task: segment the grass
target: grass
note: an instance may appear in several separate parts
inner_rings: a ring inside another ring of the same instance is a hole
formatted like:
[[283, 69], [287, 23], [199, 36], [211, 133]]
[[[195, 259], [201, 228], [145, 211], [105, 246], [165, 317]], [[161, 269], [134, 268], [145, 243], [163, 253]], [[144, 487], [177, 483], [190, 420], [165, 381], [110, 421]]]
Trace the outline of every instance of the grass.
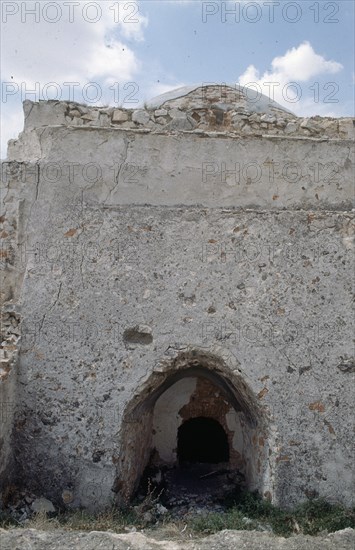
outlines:
[[54, 517], [48, 517], [45, 512], [36, 513], [26, 524], [20, 524], [8, 515], [4, 515], [0, 516], [0, 528], [21, 527], [32, 528], [40, 530], [51, 530], [61, 528], [70, 530], [89, 531], [110, 531], [121, 532], [128, 526], [139, 528], [145, 527], [145, 523], [141, 517], [141, 521], [136, 513], [131, 510], [124, 511], [113, 508], [97, 514], [91, 514], [85, 510], [76, 510], [60, 513]]
[[300, 533], [310, 535], [316, 535], [324, 531], [332, 532], [349, 527], [355, 528], [355, 509], [350, 510], [340, 505], [333, 505], [321, 499], [310, 500], [298, 506], [293, 510], [283, 510], [262, 499], [255, 493], [244, 492], [239, 496], [225, 513], [209, 513], [192, 520], [194, 530], [208, 534], [217, 532], [222, 529], [270, 529], [275, 535], [286, 536]]
[[337, 531], [349, 527], [355, 528], [355, 508], [348, 510], [339, 505], [332, 505], [322, 500], [313, 500], [305, 503], [297, 508], [295, 515], [299, 522], [302, 529], [305, 534], [314, 535], [324, 530], [331, 532]]
[[[82, 510], [64, 512], [52, 518], [48, 518], [45, 513], [37, 514], [26, 523], [26, 527], [42, 530], [51, 530], [62, 528], [70, 530], [91, 531], [105, 531], [122, 532], [128, 528], [161, 530], [175, 538], [196, 535], [202, 536], [215, 533], [224, 529], [247, 530], [268, 530], [279, 536], [289, 536], [300, 533], [310, 535], [316, 535], [323, 532], [332, 532], [349, 527], [355, 528], [355, 509], [349, 510], [340, 505], [334, 505], [319, 499], [310, 500], [289, 511], [282, 510], [269, 502], [261, 499], [257, 494], [245, 492], [237, 495], [234, 500], [230, 497], [227, 509], [223, 512], [212, 512], [204, 514], [190, 514], [180, 520], [173, 517], [168, 513], [160, 516], [156, 512], [157, 498], [150, 493], [140, 505], [121, 510], [113, 507], [107, 511], [94, 515]], [[0, 518], [0, 527], [7, 528], [19, 525], [7, 515]]]
[[247, 518], [241, 511], [236, 508], [233, 508], [223, 513], [217, 513], [213, 512], [193, 517], [190, 521], [190, 529], [194, 532], [205, 534], [212, 534], [225, 529], [244, 530], [253, 530], [258, 528], [258, 524], [257, 521]]
[[139, 519], [132, 510], [123, 511], [113, 508], [98, 514], [90, 514], [83, 510], [79, 510], [62, 514], [58, 518], [61, 527], [71, 530], [92, 531], [110, 531], [119, 532], [123, 531], [126, 526], [135, 526], [137, 529], [143, 527], [143, 522], [139, 522]]

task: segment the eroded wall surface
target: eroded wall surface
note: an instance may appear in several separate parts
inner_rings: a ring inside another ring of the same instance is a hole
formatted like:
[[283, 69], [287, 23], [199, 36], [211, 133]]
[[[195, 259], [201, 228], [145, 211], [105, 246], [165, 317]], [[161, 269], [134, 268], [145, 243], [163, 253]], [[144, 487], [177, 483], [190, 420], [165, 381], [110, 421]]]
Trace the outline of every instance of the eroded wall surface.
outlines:
[[[353, 151], [349, 132], [353, 121], [318, 121], [319, 133], [302, 132], [294, 138], [289, 131], [276, 136], [268, 127], [235, 133], [230, 124], [210, 130], [217, 119], [207, 121], [205, 129], [174, 125], [157, 130], [150, 118], [168, 117], [168, 110], [175, 109], [183, 120], [186, 113], [178, 106], [166, 107], [167, 114], [148, 112], [149, 118], [128, 111], [124, 127], [107, 119], [98, 127], [89, 119], [73, 105], [45, 103], [25, 106], [31, 122], [17, 141], [10, 144], [9, 157], [3, 168], [6, 185], [5, 215], [16, 220], [16, 230], [5, 250], [14, 245], [15, 258], [4, 267], [16, 291], [3, 298], [20, 309], [21, 339], [15, 346], [18, 357], [13, 367], [16, 389], [12, 444], [17, 463], [18, 480], [55, 502], [63, 502], [64, 492], [67, 504], [101, 507], [117, 495], [120, 458], [130, 450], [122, 448], [122, 421], [127, 407], [153, 372], [164, 371], [164, 363], [188, 349], [214, 353], [224, 359], [227, 373], [236, 368], [262, 409], [269, 441], [259, 438], [249, 444], [268, 448], [266, 463], [260, 466], [259, 490], [275, 501], [287, 506], [316, 494], [352, 503], [352, 425], [353, 386], [351, 290], [352, 271], [351, 202]], [[131, 445], [146, 461], [152, 418], [142, 417], [141, 441]], [[70, 110], [72, 118], [85, 121], [76, 127], [67, 118]], [[328, 136], [326, 128], [337, 128], [335, 137]], [[235, 418], [229, 417], [229, 430], [235, 426]], [[294, 123], [298, 129], [303, 124], [293, 116]], [[133, 476], [135, 456], [130, 457]]]

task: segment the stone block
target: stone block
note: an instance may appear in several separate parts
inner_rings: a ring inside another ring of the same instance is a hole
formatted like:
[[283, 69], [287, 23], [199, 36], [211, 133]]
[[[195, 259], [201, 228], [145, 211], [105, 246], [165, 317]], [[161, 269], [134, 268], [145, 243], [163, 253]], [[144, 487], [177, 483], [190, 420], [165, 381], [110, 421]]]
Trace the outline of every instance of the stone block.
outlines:
[[128, 113], [122, 110], [118, 109], [115, 109], [112, 116], [112, 122], [115, 123], [120, 123], [128, 121], [129, 118]]
[[137, 110], [132, 112], [132, 121], [136, 123], [141, 125], [145, 125], [149, 122], [150, 118], [150, 116], [148, 112], [144, 110]]

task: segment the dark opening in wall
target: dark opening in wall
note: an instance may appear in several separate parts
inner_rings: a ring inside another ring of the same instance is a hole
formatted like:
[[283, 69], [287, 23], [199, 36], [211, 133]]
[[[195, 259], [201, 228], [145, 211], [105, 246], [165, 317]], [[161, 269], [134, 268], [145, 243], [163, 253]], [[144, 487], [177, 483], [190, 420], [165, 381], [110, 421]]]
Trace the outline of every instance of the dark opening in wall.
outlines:
[[229, 461], [229, 448], [227, 436], [219, 422], [213, 419], [204, 417], [196, 417], [188, 420], [181, 425], [178, 430], [178, 447], [177, 452], [179, 463], [187, 462], [196, 463], [217, 463]]
[[[176, 498], [187, 486], [188, 494], [210, 494], [212, 499], [225, 491], [224, 484], [242, 485], [248, 489], [262, 492], [269, 449], [267, 442], [266, 422], [259, 401], [242, 377], [237, 363], [226, 364], [224, 359], [203, 350], [183, 351], [171, 360], [165, 359], [135, 394], [124, 413], [120, 445], [122, 452], [117, 462], [117, 475], [113, 489], [117, 494], [117, 502], [126, 505], [142, 484], [144, 472], [148, 472], [148, 478], [157, 485], [158, 493], [163, 487], [166, 498]], [[144, 488], [143, 496], [147, 494]]]

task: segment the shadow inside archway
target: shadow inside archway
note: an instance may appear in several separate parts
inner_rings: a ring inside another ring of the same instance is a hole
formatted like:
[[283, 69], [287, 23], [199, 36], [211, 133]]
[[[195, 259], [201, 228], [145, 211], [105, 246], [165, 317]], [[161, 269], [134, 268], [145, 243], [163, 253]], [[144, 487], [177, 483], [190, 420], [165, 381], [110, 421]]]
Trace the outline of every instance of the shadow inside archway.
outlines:
[[168, 494], [179, 493], [178, 486], [187, 492], [194, 490], [199, 493], [208, 491], [213, 497], [214, 487], [219, 496], [221, 486], [233, 483], [253, 490], [262, 486], [263, 466], [266, 462], [266, 426], [257, 399], [240, 374], [231, 371], [222, 359], [206, 352], [182, 353], [168, 365], [165, 372], [153, 373], [126, 409], [121, 440], [122, 451], [115, 490], [119, 500], [127, 503], [138, 489], [144, 493], [149, 483]]

